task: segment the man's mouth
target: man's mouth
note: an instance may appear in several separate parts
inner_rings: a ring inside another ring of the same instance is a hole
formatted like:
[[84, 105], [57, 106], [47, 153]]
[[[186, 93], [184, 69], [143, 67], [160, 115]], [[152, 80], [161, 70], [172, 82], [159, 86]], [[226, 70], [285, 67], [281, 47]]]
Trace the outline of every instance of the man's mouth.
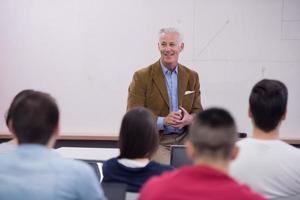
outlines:
[[162, 55], [167, 56], [173, 56], [175, 54], [173, 53], [165, 53]]

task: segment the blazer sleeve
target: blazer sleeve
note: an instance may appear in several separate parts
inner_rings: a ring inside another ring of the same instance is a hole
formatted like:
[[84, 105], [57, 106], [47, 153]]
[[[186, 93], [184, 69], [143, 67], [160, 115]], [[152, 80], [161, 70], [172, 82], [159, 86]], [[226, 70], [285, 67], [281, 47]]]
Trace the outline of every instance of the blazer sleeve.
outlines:
[[194, 99], [191, 110], [191, 113], [197, 113], [203, 110], [201, 103], [201, 99], [200, 84], [198, 73], [196, 73], [195, 86], [195, 94]]
[[139, 106], [145, 107], [146, 91], [146, 83], [145, 78], [143, 78], [141, 73], [137, 72], [135, 72], [133, 76], [132, 81], [128, 89], [127, 109], [128, 111], [134, 107]]

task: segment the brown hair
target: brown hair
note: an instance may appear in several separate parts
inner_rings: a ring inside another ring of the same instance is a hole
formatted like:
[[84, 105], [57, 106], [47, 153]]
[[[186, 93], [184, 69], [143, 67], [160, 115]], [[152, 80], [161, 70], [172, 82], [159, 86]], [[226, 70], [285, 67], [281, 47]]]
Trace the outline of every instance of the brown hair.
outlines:
[[219, 108], [210, 108], [199, 113], [194, 117], [194, 121], [190, 128], [190, 140], [198, 153], [199, 156], [205, 156], [214, 159], [228, 159], [230, 155], [232, 149], [237, 139], [237, 135], [238, 135], [233, 117], [226, 110]]
[[48, 94], [41, 92], [36, 91], [23, 97], [14, 108], [10, 118], [12, 123], [12, 128], [20, 144], [25, 143], [32, 143], [46, 145], [54, 132], [58, 125], [59, 117], [59, 112], [58, 107], [54, 99]]
[[147, 109], [142, 107], [135, 107], [127, 112], [124, 116], [121, 125], [118, 144], [120, 149], [120, 154], [118, 158], [127, 158], [131, 159], [140, 158], [150, 158], [156, 150], [158, 146], [158, 134], [155, 123], [153, 114]]

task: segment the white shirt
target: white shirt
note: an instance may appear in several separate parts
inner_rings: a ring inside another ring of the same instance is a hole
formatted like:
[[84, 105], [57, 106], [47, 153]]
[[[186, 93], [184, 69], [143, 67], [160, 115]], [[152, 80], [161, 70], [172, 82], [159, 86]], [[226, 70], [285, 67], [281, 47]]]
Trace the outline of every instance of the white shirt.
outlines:
[[150, 162], [149, 159], [137, 160], [123, 158], [121, 159], [116, 160], [121, 164], [127, 167], [133, 168], [137, 168], [144, 167]]
[[247, 138], [238, 142], [238, 146], [240, 147], [240, 152], [236, 160], [231, 163], [230, 168], [230, 174], [240, 182], [246, 184], [256, 191], [262, 194], [268, 199], [277, 198], [299, 199], [300, 195], [300, 150], [286, 143], [279, 140], [262, 140], [251, 138]]

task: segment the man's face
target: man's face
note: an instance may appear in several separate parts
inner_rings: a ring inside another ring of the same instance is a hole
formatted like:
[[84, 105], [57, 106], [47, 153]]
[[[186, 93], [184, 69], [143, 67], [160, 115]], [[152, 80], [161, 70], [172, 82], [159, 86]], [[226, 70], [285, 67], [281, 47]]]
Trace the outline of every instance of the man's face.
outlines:
[[179, 41], [179, 38], [177, 33], [162, 33], [160, 36], [158, 46], [158, 48], [161, 54], [161, 58], [160, 59], [163, 64], [170, 70], [173, 70], [176, 66], [178, 62], [179, 55], [182, 50], [184, 46], [183, 42]]

